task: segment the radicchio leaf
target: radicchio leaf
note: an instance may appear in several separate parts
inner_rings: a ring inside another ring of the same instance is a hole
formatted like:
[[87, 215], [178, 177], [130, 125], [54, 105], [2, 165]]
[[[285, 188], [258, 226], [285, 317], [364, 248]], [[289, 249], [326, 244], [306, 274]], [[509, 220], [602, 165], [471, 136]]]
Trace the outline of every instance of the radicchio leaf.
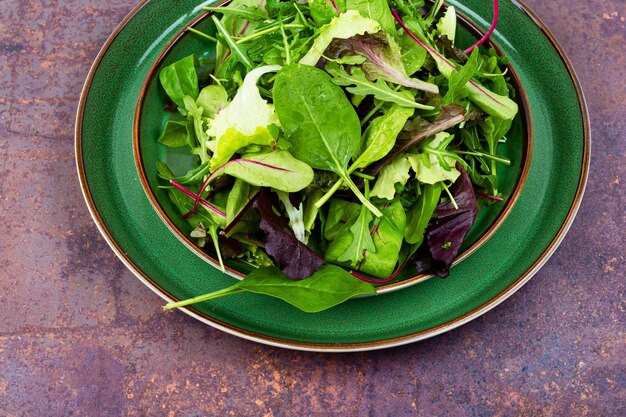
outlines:
[[436, 217], [429, 225], [426, 232], [426, 246], [429, 252], [421, 251], [416, 262], [418, 272], [429, 272], [445, 279], [449, 274], [449, 270], [460, 249], [467, 234], [473, 226], [477, 213], [477, 202], [471, 179], [461, 165], [457, 163], [456, 168], [461, 172], [461, 176], [452, 187], [450, 191], [459, 209], [455, 208], [452, 202], [441, 203], [436, 210]]
[[290, 278], [294, 280], [302, 280], [309, 277], [323, 265], [327, 262], [304, 244], [298, 241], [288, 224], [275, 213], [273, 209], [272, 194], [267, 190], [263, 190], [259, 194], [254, 206], [259, 213], [261, 220], [260, 226], [265, 235], [265, 251], [277, 261], [282, 272]]

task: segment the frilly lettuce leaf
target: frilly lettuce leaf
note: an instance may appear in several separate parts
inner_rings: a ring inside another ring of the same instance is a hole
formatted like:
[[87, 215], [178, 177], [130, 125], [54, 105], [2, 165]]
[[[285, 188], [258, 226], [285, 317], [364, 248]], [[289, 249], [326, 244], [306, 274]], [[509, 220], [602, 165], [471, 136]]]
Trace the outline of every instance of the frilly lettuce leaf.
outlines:
[[281, 66], [264, 66], [251, 71], [247, 76], [232, 102], [224, 109], [218, 113], [208, 129], [207, 134], [217, 139], [209, 145], [214, 154], [211, 160], [211, 169], [214, 170], [230, 160], [233, 155], [240, 149], [253, 144], [262, 145], [272, 145], [277, 137], [271, 132], [270, 125], [279, 125], [279, 121], [275, 113], [274, 106], [262, 98], [256, 85], [261, 76], [268, 73], [279, 71]]
[[380, 24], [374, 20], [363, 17], [357, 10], [349, 10], [335, 18], [328, 24], [322, 27], [320, 34], [307, 54], [301, 59], [300, 63], [306, 65], [315, 66], [331, 43], [333, 39], [346, 39], [351, 38], [357, 35], [362, 35], [366, 33], [375, 33], [381, 30]]

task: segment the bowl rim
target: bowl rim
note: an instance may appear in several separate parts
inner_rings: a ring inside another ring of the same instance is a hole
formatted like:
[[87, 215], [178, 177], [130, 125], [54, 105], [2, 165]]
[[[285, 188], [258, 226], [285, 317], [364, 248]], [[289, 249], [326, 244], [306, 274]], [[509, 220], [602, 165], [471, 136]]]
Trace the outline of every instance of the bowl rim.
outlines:
[[[163, 62], [174, 47], [186, 36], [190, 36], [188, 29], [197, 25], [213, 14], [213, 11], [203, 11], [184, 25], [169, 41], [152, 64], [142, 85], [136, 105], [133, 123], [133, 150], [135, 163], [140, 182], [147, 197], [157, 214], [174, 235], [190, 250], [210, 265], [222, 271], [220, 264], [216, 259], [202, 250], [174, 224], [161, 205], [152, 188], [145, 172], [140, 143], [140, 128], [145, 98], [149, 87], [158, 75]], [[520, 197], [529, 174], [531, 165], [534, 145], [534, 129], [528, 97], [520, 78], [512, 64], [508, 64], [507, 67], [511, 82], [518, 94], [517, 100], [520, 105], [520, 113], [524, 134], [522, 160], [513, 191], [498, 214], [496, 218], [472, 245], [460, 253], [455, 259], [452, 266], [455, 266], [469, 257], [491, 238], [507, 219]], [[434, 277], [430, 274], [420, 274], [376, 287], [376, 295], [392, 292], [423, 282]], [[476, 38], [481, 38], [485, 32], [472, 20], [460, 11], [456, 10], [459, 23]], [[245, 278], [245, 274], [225, 264], [223, 272], [240, 281]], [[490, 37], [487, 45], [495, 49], [500, 57], [504, 55], [502, 49]], [[231, 0], [220, 0], [214, 7], [221, 7], [227, 4]]]

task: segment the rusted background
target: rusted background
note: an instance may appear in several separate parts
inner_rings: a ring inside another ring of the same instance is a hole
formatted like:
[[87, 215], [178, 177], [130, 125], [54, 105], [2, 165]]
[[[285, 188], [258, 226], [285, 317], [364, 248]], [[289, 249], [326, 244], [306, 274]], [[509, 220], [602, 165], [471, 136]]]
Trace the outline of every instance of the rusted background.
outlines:
[[621, 0], [526, 0], [563, 44], [579, 74], [590, 106], [594, 144], [591, 177], [586, 198], [574, 227], [558, 253], [534, 279], [503, 306], [456, 331], [419, 344], [376, 353], [332, 355], [299, 353], [256, 345], [208, 328], [181, 314], [162, 314], [161, 301], [128, 272], [100, 238], [83, 202], [75, 172], [73, 146], [73, 126], [78, 97], [90, 65], [109, 33], [134, 5], [136, 0], [0, 0], [0, 416], [373, 416], [611, 416], [626, 415], [626, 366], [623, 191], [626, 105], [625, 3]]

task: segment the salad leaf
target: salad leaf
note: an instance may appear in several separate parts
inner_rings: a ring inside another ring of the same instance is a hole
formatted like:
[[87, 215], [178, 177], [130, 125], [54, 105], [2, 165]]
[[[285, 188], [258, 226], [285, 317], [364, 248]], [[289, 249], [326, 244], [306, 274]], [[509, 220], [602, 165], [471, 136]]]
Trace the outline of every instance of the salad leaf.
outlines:
[[[338, 14], [335, 8], [330, 0], [308, 0], [311, 16], [317, 25], [321, 26], [330, 23], [332, 19], [338, 16]], [[334, 0], [336, 5], [343, 14], [346, 10], [346, 0]]]
[[361, 65], [368, 80], [373, 81], [381, 79], [410, 88], [438, 94], [439, 90], [437, 85], [409, 77], [404, 67], [400, 47], [392, 37], [382, 32], [358, 36], [345, 40], [337, 39], [332, 42], [324, 56], [342, 58], [352, 55], [366, 57], [366, 62]]
[[227, 224], [230, 224], [240, 215], [241, 211], [245, 209], [253, 198], [259, 191], [258, 187], [252, 186], [246, 182], [238, 178], [228, 196], [226, 211], [227, 217]]
[[440, 35], [448, 38], [452, 44], [454, 44], [456, 36], [457, 21], [456, 14], [456, 10], [453, 5], [448, 7], [444, 14], [440, 19], [437, 25], [437, 29]]
[[379, 217], [380, 211], [365, 198], [349, 176], [347, 165], [359, 146], [361, 131], [359, 118], [343, 91], [332, 83], [328, 74], [317, 68], [297, 64], [283, 68], [276, 78], [274, 86], [274, 98], [277, 114], [286, 133], [294, 156], [317, 169], [331, 171], [339, 175], [364, 205]]
[[191, 305], [229, 295], [245, 292], [250, 292], [274, 297], [282, 300], [307, 313], [316, 313], [324, 311], [344, 302], [349, 299], [360, 295], [375, 294], [376, 290], [373, 286], [358, 279], [339, 267], [331, 265], [325, 265], [306, 280], [296, 281], [292, 280], [276, 268], [262, 268], [254, 271], [243, 280], [231, 287], [220, 291], [191, 299], [166, 305], [163, 309], [168, 310]]
[[384, 167], [400, 155], [412, 148], [421, 142], [435, 135], [440, 132], [447, 130], [461, 123], [466, 120], [467, 114], [464, 108], [456, 104], [451, 104], [442, 108], [441, 113], [433, 123], [427, 121], [423, 119], [417, 120], [417, 124], [412, 130], [408, 132], [408, 139], [404, 140], [399, 140], [394, 148], [386, 157], [375, 164], [370, 166], [366, 171], [367, 174], [375, 176], [379, 174]]
[[[366, 253], [376, 252], [376, 248], [370, 234], [370, 225], [373, 219], [372, 214], [366, 207], [362, 206], [359, 215], [354, 223], [349, 229], [351, 236], [351, 243], [342, 254], [337, 257], [337, 262], [349, 262], [355, 268], [365, 257]], [[332, 253], [332, 249], [329, 248], [329, 253]]]
[[179, 108], [185, 108], [184, 96], [190, 96], [195, 100], [199, 93], [198, 78], [195, 66], [196, 59], [194, 55], [193, 54], [162, 69], [159, 75], [160, 82], [169, 97]]
[[233, 160], [228, 162], [213, 172], [208, 181], [209, 184], [222, 175], [228, 175], [242, 180], [252, 185], [259, 187], [270, 187], [280, 191], [289, 192], [298, 192], [309, 186], [313, 179], [314, 174], [310, 166], [303, 162], [294, 158], [288, 151], [275, 151], [274, 152], [257, 154], [247, 155], [240, 159]]
[[456, 168], [462, 173], [459, 179], [450, 190], [454, 200], [440, 204], [435, 211], [436, 216], [427, 229], [426, 240], [430, 255], [428, 260], [418, 259], [417, 263], [418, 271], [423, 272], [429, 272], [443, 278], [448, 276], [450, 267], [460, 251], [464, 240], [474, 223], [477, 213], [477, 202], [472, 183], [468, 175], [461, 165], [457, 164]]
[[396, 184], [405, 185], [410, 178], [410, 174], [411, 164], [406, 156], [402, 155], [383, 168], [372, 190], [372, 196], [389, 200], [393, 200], [396, 193]]
[[265, 234], [266, 252], [276, 260], [282, 272], [290, 278], [294, 280], [301, 280], [309, 277], [325, 263], [323, 259], [304, 244], [297, 239], [288, 224], [274, 212], [271, 195], [266, 189], [259, 194], [254, 206], [261, 217], [261, 228]]
[[290, 220], [289, 226], [291, 227], [296, 238], [301, 242], [306, 245], [308, 243], [308, 239], [306, 233], [304, 222], [304, 210], [303, 203], [300, 203], [298, 208], [294, 207], [290, 200], [288, 193], [278, 191], [277, 194], [285, 209]]
[[479, 52], [476, 48], [470, 56], [466, 64], [457, 72], [451, 73], [448, 79], [448, 91], [444, 97], [442, 103], [444, 105], [457, 102], [462, 98], [466, 97], [468, 93], [466, 86], [467, 84], [472, 78], [478, 69], [480, 56]]
[[381, 30], [380, 24], [374, 20], [362, 16], [358, 11], [353, 10], [349, 10], [337, 17], [333, 18], [331, 22], [320, 29], [320, 33], [314, 42], [311, 48], [304, 57], [300, 60], [300, 64], [312, 66], [316, 65], [334, 38], [335, 39], [346, 39], [367, 33], [375, 33]]
[[380, 23], [381, 27], [388, 33], [392, 35], [396, 35], [396, 27], [394, 19], [389, 7], [387, 0], [347, 0], [347, 7], [351, 10], [357, 10], [363, 16], [371, 19]]
[[190, 142], [190, 124], [187, 120], [179, 121], [171, 120], [168, 121], [164, 130], [158, 141], [158, 143], [171, 148], [178, 148], [188, 146]]
[[228, 105], [228, 94], [224, 87], [220, 85], [210, 85], [201, 90], [196, 102], [197, 106], [203, 109], [203, 115], [208, 118], [215, 119], [216, 115]]
[[324, 238], [330, 241], [335, 239], [342, 228], [346, 225], [348, 221], [357, 217], [360, 212], [361, 207], [358, 204], [338, 199], [332, 199], [330, 201], [328, 213], [324, 229]]
[[[425, 153], [420, 154], [407, 154], [406, 156], [412, 168], [416, 172], [416, 177], [420, 183], [433, 185], [434, 184], [446, 181], [455, 182], [460, 175], [459, 171], [451, 167], [447, 169], [442, 166], [439, 158], [433, 154]], [[448, 157], [443, 157], [444, 161], [448, 164], [453, 166], [455, 164], [455, 160]]]
[[372, 228], [371, 233], [376, 250], [367, 252], [364, 262], [360, 266], [360, 271], [381, 278], [387, 278], [393, 274], [398, 263], [402, 247], [406, 222], [406, 214], [404, 208], [399, 200], [395, 200], [392, 204], [387, 204], [383, 211], [383, 217], [377, 220], [375, 226]]
[[332, 82], [337, 85], [346, 87], [349, 92], [358, 96], [364, 96], [373, 95], [376, 99], [397, 104], [403, 107], [429, 110], [433, 110], [434, 107], [421, 104], [416, 102], [413, 96], [408, 91], [396, 91], [389, 87], [383, 79], [379, 79], [375, 82], [369, 81], [366, 77], [362, 69], [356, 67], [352, 67], [350, 75], [336, 63], [331, 63], [326, 66], [326, 71], [333, 76]]
[[264, 66], [251, 71], [245, 78], [244, 83], [231, 103], [223, 110], [217, 114], [208, 131], [208, 135], [216, 138], [216, 143], [212, 144], [214, 154], [211, 160], [211, 168], [214, 170], [225, 163], [240, 149], [253, 144], [264, 145], [272, 145], [277, 138], [270, 131], [269, 126], [279, 124], [274, 107], [262, 98], [256, 85], [261, 76], [271, 72], [280, 71], [281, 66]]
[[364, 168], [386, 156], [394, 147], [396, 140], [409, 118], [413, 115], [414, 111], [409, 108], [405, 108], [394, 104], [385, 114], [373, 120], [370, 125], [364, 133], [359, 152], [359, 156], [350, 169], [359, 169]]
[[442, 188], [440, 183], [432, 185], [427, 184], [421, 187], [421, 193], [417, 203], [407, 214], [407, 222], [404, 237], [408, 244], [420, 246], [424, 239], [426, 229], [430, 222], [441, 198]]
[[167, 166], [167, 165], [159, 161], [157, 164], [157, 170], [160, 177], [168, 181], [172, 180], [182, 185], [196, 184], [201, 183], [204, 179], [210, 172], [208, 163], [203, 164], [191, 170], [185, 175], [181, 177], [175, 177], [171, 170]]

